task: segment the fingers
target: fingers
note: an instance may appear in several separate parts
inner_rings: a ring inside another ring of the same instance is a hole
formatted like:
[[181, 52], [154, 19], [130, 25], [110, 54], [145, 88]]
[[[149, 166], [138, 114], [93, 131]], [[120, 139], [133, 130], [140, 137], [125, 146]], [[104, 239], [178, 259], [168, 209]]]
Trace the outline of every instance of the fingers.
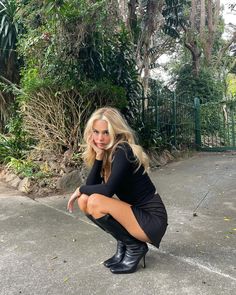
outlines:
[[99, 149], [92, 140], [90, 144], [92, 148], [96, 153], [100, 150]]
[[92, 141], [90, 145], [91, 145], [92, 148], [96, 154], [96, 159], [101, 160], [103, 159], [104, 154], [104, 150], [97, 147], [93, 141]]
[[71, 213], [73, 212], [74, 204], [75, 200], [79, 197], [80, 193], [81, 192], [76, 191], [79, 189], [77, 189], [72, 195], [69, 200], [67, 206], [67, 210]]
[[91, 137], [91, 140], [90, 138], [88, 142], [91, 147], [95, 150], [97, 148], [95, 144], [93, 139]]
[[92, 138], [89, 142], [90, 145], [95, 152], [96, 153], [98, 153], [102, 151], [102, 150], [97, 147]]
[[75, 200], [69, 200], [67, 205], [67, 209], [69, 212], [70, 213], [74, 212], [73, 211], [74, 203]]

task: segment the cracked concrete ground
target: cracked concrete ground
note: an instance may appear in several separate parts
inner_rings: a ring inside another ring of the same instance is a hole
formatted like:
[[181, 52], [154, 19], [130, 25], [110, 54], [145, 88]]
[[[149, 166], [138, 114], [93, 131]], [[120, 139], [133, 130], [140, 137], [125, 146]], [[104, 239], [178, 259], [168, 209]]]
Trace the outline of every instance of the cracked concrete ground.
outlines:
[[159, 250], [151, 246], [146, 259], [146, 270], [139, 266], [136, 273], [125, 275], [114, 275], [102, 265], [102, 261], [114, 253], [115, 243], [112, 237], [102, 231], [85, 218], [82, 213], [77, 210], [71, 215], [66, 210], [66, 205], [69, 195], [55, 196], [33, 200], [0, 183], [0, 295], [56, 295], [125, 294], [196, 295], [234, 295], [236, 288], [236, 155], [232, 152], [227, 153], [197, 153], [191, 158], [171, 163], [166, 166], [151, 173], [151, 177], [156, 185], [157, 189], [166, 205], [169, 217], [169, 227]]

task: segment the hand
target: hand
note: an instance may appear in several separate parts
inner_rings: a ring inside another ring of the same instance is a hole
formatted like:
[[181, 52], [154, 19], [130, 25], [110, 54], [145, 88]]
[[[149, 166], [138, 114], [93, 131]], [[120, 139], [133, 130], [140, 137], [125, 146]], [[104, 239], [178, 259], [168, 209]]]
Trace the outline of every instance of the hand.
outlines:
[[73, 212], [74, 204], [74, 203], [78, 197], [79, 198], [81, 195], [81, 194], [79, 190], [79, 188], [77, 188], [70, 198], [67, 205], [67, 210], [71, 213]]
[[96, 159], [98, 160], [102, 160], [104, 155], [104, 150], [97, 147], [93, 140], [91, 139], [89, 143], [94, 151], [95, 151], [96, 155]]

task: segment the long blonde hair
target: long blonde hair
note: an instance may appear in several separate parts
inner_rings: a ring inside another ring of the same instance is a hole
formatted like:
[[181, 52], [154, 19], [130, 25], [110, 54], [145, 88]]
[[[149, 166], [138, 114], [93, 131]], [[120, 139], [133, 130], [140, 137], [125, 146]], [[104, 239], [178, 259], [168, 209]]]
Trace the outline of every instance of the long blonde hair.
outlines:
[[93, 130], [93, 125], [96, 120], [103, 120], [107, 122], [108, 126], [108, 130], [111, 140], [109, 144], [106, 148], [103, 160], [103, 168], [107, 179], [110, 173], [112, 157], [117, 146], [118, 145], [125, 142], [129, 144], [133, 152], [136, 157], [136, 161], [138, 165], [138, 169], [143, 164], [144, 168], [146, 172], [149, 166], [149, 161], [148, 157], [140, 145], [136, 144], [136, 140], [134, 131], [130, 128], [126, 121], [122, 116], [120, 112], [116, 109], [111, 107], [104, 107], [95, 111], [91, 116], [86, 125], [84, 132], [85, 149], [83, 155], [83, 159], [88, 166], [92, 166], [95, 160], [96, 155], [89, 142], [91, 138]]

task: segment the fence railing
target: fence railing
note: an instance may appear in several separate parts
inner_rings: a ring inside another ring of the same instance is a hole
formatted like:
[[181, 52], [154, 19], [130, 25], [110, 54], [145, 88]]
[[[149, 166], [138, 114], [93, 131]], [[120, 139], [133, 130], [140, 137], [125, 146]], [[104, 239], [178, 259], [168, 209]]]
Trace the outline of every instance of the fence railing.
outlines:
[[144, 123], [154, 130], [159, 137], [163, 145], [179, 147], [180, 146], [186, 146], [190, 147], [195, 145], [195, 107], [193, 101], [188, 103], [184, 102], [184, 99], [180, 97], [176, 97], [175, 93], [171, 93], [167, 96], [163, 96], [161, 92], [154, 96], [150, 96], [146, 98], [142, 101], [142, 114]]
[[218, 102], [212, 102], [201, 104], [199, 98], [191, 99], [187, 99], [183, 96], [176, 97], [175, 93], [169, 91], [168, 95], [164, 95], [160, 92], [154, 96], [150, 96], [144, 99], [141, 103], [143, 121], [149, 133], [148, 136], [153, 136], [157, 139], [161, 146], [174, 146], [178, 148], [187, 147], [192, 147], [204, 150], [236, 150], [236, 100], [226, 100]]
[[200, 140], [201, 144], [201, 148], [207, 150], [230, 150], [236, 149], [236, 100], [224, 100], [224, 101], [202, 104], [199, 108], [200, 112], [200, 116], [199, 121], [200, 121], [199, 132], [201, 135]]

